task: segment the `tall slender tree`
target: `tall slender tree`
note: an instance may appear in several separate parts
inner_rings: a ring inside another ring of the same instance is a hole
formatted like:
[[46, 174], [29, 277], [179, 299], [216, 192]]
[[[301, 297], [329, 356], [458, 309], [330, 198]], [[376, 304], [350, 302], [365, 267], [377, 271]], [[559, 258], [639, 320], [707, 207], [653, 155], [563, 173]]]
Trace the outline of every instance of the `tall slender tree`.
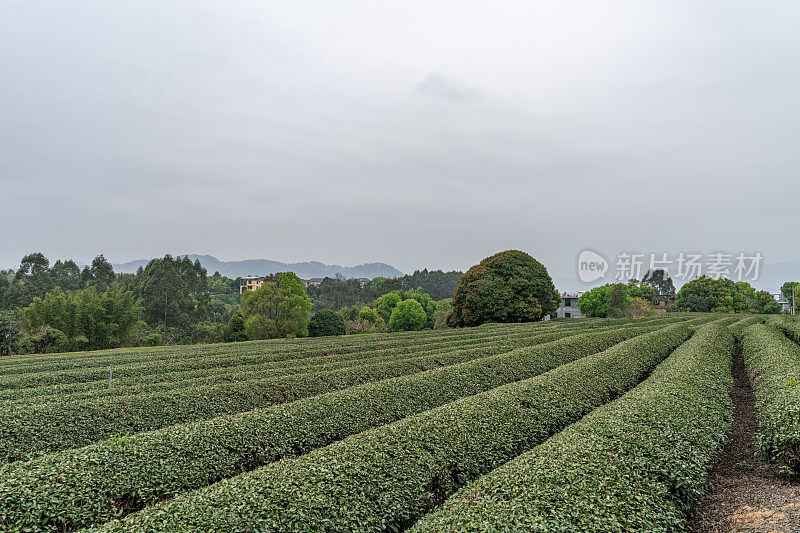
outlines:
[[115, 280], [116, 276], [112, 266], [101, 253], [93, 259], [90, 269], [92, 277], [93, 285], [97, 288], [98, 292], [103, 292], [110, 287]]

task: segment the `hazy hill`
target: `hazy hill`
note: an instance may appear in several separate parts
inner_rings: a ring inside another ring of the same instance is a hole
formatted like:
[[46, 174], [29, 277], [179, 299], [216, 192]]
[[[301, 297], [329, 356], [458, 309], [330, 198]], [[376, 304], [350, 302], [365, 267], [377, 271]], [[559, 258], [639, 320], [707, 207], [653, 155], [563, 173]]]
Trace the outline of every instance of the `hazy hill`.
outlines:
[[[234, 261], [222, 261], [210, 255], [201, 255], [189, 254], [188, 257], [193, 261], [197, 258], [210, 275], [217, 271], [222, 275], [233, 278], [244, 276], [260, 276], [279, 272], [292, 271], [300, 277], [305, 279], [314, 278], [333, 277], [338, 273], [348, 278], [353, 278], [395, 277], [404, 275], [401, 271], [388, 264], [376, 262], [347, 267], [338, 265], [329, 265], [315, 261], [295, 263], [287, 263], [263, 259], [257, 259]], [[138, 268], [146, 266], [149, 260], [143, 259], [113, 265], [115, 271], [123, 273], [135, 273]]]

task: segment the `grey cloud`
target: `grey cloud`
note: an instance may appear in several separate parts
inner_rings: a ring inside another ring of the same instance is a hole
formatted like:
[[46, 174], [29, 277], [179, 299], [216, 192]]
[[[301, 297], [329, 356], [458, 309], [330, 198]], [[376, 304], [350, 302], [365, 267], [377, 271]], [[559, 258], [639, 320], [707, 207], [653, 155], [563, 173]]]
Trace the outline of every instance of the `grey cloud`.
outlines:
[[436, 101], [443, 101], [451, 103], [460, 103], [477, 98], [481, 94], [477, 90], [468, 86], [459, 80], [447, 77], [440, 73], [430, 73], [417, 87], [417, 92], [427, 97]]
[[459, 2], [389, 4], [354, 2], [308, 5], [244, 0], [234, 5], [183, 0], [167, 4], [153, 0], [124, 4], [79, 0], [71, 3], [7, 1], [0, 6], [0, 103], [0, 266], [13, 266], [30, 250], [85, 261], [102, 252], [114, 262], [179, 252], [207, 253], [223, 259], [265, 258], [290, 262], [313, 260], [348, 265], [380, 260], [406, 271], [424, 267], [465, 269], [495, 251], [510, 247], [530, 251], [560, 277], [573, 276], [575, 254], [587, 246], [601, 251], [760, 250], [769, 263], [799, 259], [784, 237], [800, 230], [790, 199], [800, 196], [798, 93], [800, 89], [799, 5], [752, 2], [613, 2], [510, 3], [491, 7]]

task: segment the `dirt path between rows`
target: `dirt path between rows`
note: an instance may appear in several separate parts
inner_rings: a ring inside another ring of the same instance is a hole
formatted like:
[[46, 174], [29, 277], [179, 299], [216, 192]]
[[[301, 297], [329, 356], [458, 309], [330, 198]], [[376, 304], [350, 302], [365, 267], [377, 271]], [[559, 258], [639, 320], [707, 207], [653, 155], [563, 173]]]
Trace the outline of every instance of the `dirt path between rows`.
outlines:
[[731, 438], [724, 449], [722, 457], [711, 473], [714, 482], [710, 494], [699, 504], [697, 515], [690, 522], [690, 529], [696, 533], [746, 532], [751, 533], [788, 533], [800, 532], [800, 483], [789, 481], [778, 475], [774, 468], [755, 456], [754, 436], [757, 426], [753, 392], [747, 377], [741, 353], [741, 346], [737, 344], [733, 365], [734, 385], [732, 395], [734, 406], [734, 420]]

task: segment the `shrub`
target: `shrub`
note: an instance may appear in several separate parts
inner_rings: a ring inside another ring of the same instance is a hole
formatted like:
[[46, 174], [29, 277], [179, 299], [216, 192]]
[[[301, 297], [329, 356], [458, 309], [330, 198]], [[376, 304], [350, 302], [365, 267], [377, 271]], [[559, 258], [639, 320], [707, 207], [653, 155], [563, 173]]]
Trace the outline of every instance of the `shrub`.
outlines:
[[761, 323], [765, 320], [760, 317], [746, 317], [735, 322], [727, 326], [737, 340], [741, 340], [744, 330], [754, 324]]
[[[744, 360], [750, 380], [754, 385], [759, 431], [757, 437], [757, 444], [764, 457], [778, 465], [786, 472], [796, 474], [800, 473], [800, 347], [794, 342], [790, 340], [779, 330], [770, 326], [756, 324], [744, 330], [742, 343]], [[790, 322], [783, 325], [789, 329], [797, 323]]]
[[466, 482], [498, 466], [638, 383], [654, 366], [691, 335], [691, 327], [681, 324], [628, 340], [605, 351], [561, 366], [540, 376], [496, 388], [351, 437], [293, 459], [286, 459], [147, 509], [124, 520], [106, 524], [105, 531], [218, 530], [314, 530], [324, 523], [326, 531], [381, 530], [399, 531]]
[[720, 454], [732, 421], [730, 360], [733, 347], [733, 336], [717, 323], [699, 328], [695, 336], [679, 348], [640, 385], [614, 402], [598, 409], [539, 446], [502, 466], [462, 489], [413, 528], [414, 533], [449, 531], [679, 531], [686, 529], [686, 515], [702, 496], [707, 486], [707, 474]]
[[[509, 341], [500, 336], [499, 342], [484, 343], [479, 332], [475, 350], [446, 344], [430, 352], [428, 344], [420, 344], [390, 355], [376, 356], [370, 349], [356, 357], [342, 355], [340, 361], [351, 360], [351, 365], [332, 368], [308, 367], [292, 372], [291, 364], [276, 373], [272, 365], [238, 374], [234, 371], [223, 376], [222, 382], [213, 381], [179, 388], [169, 388], [152, 391], [130, 391], [126, 394], [117, 394], [116, 390], [98, 397], [79, 397], [69, 401], [59, 398], [54, 400], [17, 405], [0, 411], [0, 462], [7, 462], [34, 457], [62, 449], [82, 446], [117, 435], [151, 430], [174, 424], [206, 419], [266, 407], [364, 383], [423, 371], [506, 350], [516, 342], [527, 343], [534, 332], [528, 329]], [[219, 360], [199, 358], [193, 366], [209, 369], [219, 369]], [[108, 367], [92, 369], [93, 375], [108, 381]], [[232, 364], [241, 364], [243, 357], [232, 356]], [[250, 356], [256, 360], [264, 360], [264, 353]], [[561, 336], [571, 334], [568, 330], [551, 334]], [[186, 368], [186, 363], [177, 363], [172, 368]], [[323, 357], [324, 363], [334, 363], [333, 359]], [[27, 376], [19, 376], [23, 383], [28, 381]], [[78, 370], [77, 375], [86, 375]]]
[[[59, 400], [66, 388], [107, 386], [108, 364], [115, 365], [115, 374], [133, 383], [144, 382], [174, 381], [180, 375], [190, 378], [219, 374], [225, 369], [243, 368], [248, 365], [289, 366], [329, 362], [334, 359], [351, 360], [373, 357], [377, 354], [384, 357], [417, 352], [428, 349], [448, 347], [452, 349], [464, 344], [491, 342], [507, 335], [507, 328], [494, 327], [438, 332], [420, 332], [388, 335], [382, 338], [349, 338], [337, 337], [304, 341], [279, 340], [251, 342], [240, 346], [216, 345], [208, 346], [123, 349], [72, 354], [68, 357], [27, 357], [3, 361], [3, 372], [0, 376], [0, 396], [47, 391], [57, 385]], [[595, 329], [600, 325], [587, 322], [570, 326], [540, 323], [515, 327], [513, 338], [526, 338], [541, 332]]]
[[333, 311], [327, 309], [323, 309], [314, 314], [310, 320], [308, 328], [310, 337], [314, 337], [340, 335], [344, 335], [346, 332], [344, 319], [338, 314]]
[[361, 307], [358, 313], [358, 320], [376, 325], [382, 322], [382, 320], [380, 316], [376, 310], [370, 307], [365, 306]]
[[473, 326], [488, 322], [523, 322], [540, 320], [544, 316], [554, 314], [560, 302], [560, 298], [545, 267], [529, 255], [520, 251], [510, 250], [490, 256], [468, 270], [459, 280], [452, 303], [452, 309], [447, 318], [447, 325], [452, 327]]
[[425, 324], [427, 320], [427, 315], [419, 302], [413, 299], [407, 299], [398, 303], [392, 311], [389, 321], [389, 331], [407, 331], [420, 330]]
[[19, 344], [22, 351], [26, 353], [55, 353], [69, 351], [70, 347], [68, 336], [63, 332], [48, 325], [44, 325], [39, 327], [30, 334], [22, 336]]
[[[582, 331], [603, 331], [609, 328], [580, 328], [556, 327], [539, 323], [536, 327], [516, 327], [510, 337], [505, 329], [463, 331], [459, 334], [407, 334], [365, 339], [336, 337], [317, 339], [303, 343], [284, 341], [254, 342], [236, 347], [225, 345], [107, 351], [72, 355], [68, 357], [27, 357], [4, 361], [4, 373], [0, 378], [0, 397], [5, 404], [28, 405], [46, 402], [74, 402], [78, 400], [189, 388], [204, 385], [250, 380], [315, 370], [324, 371], [400, 358], [418, 357], [477, 347], [515, 346], [561, 338]], [[109, 363], [114, 365], [113, 389], [108, 389]]]
[[628, 307], [628, 311], [631, 316], [635, 317], [652, 316], [655, 312], [653, 305], [647, 301], [643, 299], [638, 297], [633, 297]]
[[[420, 305], [426, 316], [423, 326], [428, 329], [432, 329], [434, 324], [436, 308], [436, 304], [428, 294], [417, 290], [396, 290], [379, 297], [373, 304], [381, 319], [388, 323], [395, 308], [403, 301], [411, 299], [417, 301]], [[390, 326], [390, 331], [402, 331], [400, 330], [392, 330]]]
[[792, 318], [791, 315], [776, 315], [770, 317], [766, 320], [766, 324], [774, 327], [780, 330], [785, 335], [796, 343], [800, 343], [800, 322]]
[[[573, 335], [566, 338], [411, 375], [359, 386], [270, 408], [113, 439], [80, 449], [51, 454], [28, 462], [18, 462], [0, 468], [0, 506], [3, 510], [2, 520], [16, 529], [31, 528], [69, 530], [116, 517], [131, 509], [121, 509], [117, 502], [136, 502], [136, 506], [147, 505], [279, 459], [302, 454], [348, 436], [514, 381], [530, 378], [563, 364], [600, 351], [639, 334], [657, 328], [657, 324], [642, 328], [627, 328]], [[525, 341], [530, 344], [570, 332], [540, 334]], [[65, 507], [61, 502], [68, 500], [76, 503]], [[488, 355], [493, 349], [477, 348]]]
[[447, 327], [446, 322], [446, 318], [452, 308], [452, 298], [447, 298], [436, 302], [436, 309], [434, 317], [434, 329], [442, 329]]

